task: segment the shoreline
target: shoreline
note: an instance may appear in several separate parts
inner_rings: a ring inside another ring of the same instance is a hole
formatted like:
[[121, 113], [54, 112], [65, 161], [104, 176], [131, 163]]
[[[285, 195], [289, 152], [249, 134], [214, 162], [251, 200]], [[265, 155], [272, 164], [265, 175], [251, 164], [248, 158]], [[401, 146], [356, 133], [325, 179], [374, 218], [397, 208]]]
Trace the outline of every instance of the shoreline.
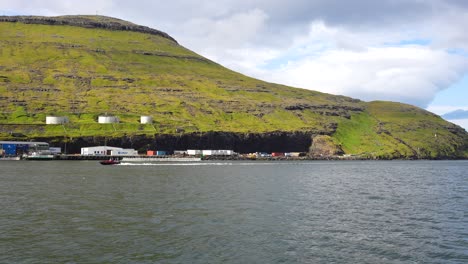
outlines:
[[370, 158], [355, 156], [326, 156], [316, 157], [310, 156], [292, 157], [288, 156], [270, 157], [251, 157], [242, 155], [230, 156], [182, 156], [178, 155], [156, 156], [139, 155], [119, 156], [106, 155], [96, 156], [89, 156], [73, 154], [63, 154], [61, 155], [56, 155], [52, 157], [27, 157], [18, 159], [11, 157], [0, 158], [0, 159], [5, 161], [9, 160], [46, 161], [50, 160], [75, 161], [95, 160], [96, 161], [113, 159], [117, 159], [121, 160], [125, 158], [135, 159], [139, 159], [158, 162], [171, 161], [182, 161], [188, 159], [201, 159], [198, 161], [214, 161], [218, 160], [235, 161], [307, 161], [314, 161], [327, 160], [336, 161], [340, 160], [344, 161], [363, 160], [361, 161], [372, 160], [468, 160], [468, 158], [435, 158], [431, 159], [425, 158], [414, 158], [410, 157], [406, 158], [387, 158], [389, 159], [373, 157], [375, 158]]

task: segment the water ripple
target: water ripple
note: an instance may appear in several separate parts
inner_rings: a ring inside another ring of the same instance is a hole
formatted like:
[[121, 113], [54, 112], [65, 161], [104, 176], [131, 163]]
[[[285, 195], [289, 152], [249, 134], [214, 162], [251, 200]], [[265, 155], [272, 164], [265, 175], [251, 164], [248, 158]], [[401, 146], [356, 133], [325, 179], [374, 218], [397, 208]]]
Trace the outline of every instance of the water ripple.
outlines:
[[0, 219], [0, 263], [341, 263], [468, 263], [468, 194], [467, 161], [329, 161], [315, 162], [209, 162], [123, 165], [108, 167], [91, 162], [23, 162], [2, 164], [0, 205], [3, 210]]

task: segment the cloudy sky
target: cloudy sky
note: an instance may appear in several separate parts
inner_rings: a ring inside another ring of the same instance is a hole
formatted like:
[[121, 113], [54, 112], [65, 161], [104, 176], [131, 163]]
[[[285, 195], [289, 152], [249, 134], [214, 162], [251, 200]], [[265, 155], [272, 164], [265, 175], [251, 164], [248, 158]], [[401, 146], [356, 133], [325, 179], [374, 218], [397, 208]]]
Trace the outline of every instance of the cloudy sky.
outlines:
[[[182, 45], [227, 67], [250, 76], [268, 81], [335, 94], [341, 94], [365, 100], [387, 100], [405, 102], [425, 108], [438, 114], [442, 114], [458, 109], [468, 110], [468, 1], [460, 0], [286, 0], [176, 0], [169, 1], [151, 0], [80, 0], [0, 0], [0, 15], [44, 15], [51, 16], [71, 14], [96, 14], [116, 17], [164, 31], [174, 37]], [[468, 120], [454, 121], [468, 128]]]

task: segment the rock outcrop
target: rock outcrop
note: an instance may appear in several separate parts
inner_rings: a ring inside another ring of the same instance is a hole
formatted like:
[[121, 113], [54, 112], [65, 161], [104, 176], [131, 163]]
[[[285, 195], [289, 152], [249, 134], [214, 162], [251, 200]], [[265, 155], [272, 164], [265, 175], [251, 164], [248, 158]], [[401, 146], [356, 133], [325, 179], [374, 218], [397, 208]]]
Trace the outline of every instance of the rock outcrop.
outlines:
[[160, 36], [171, 40], [177, 44], [176, 40], [166, 33], [161, 31], [144, 26], [137, 25], [130, 22], [114, 18], [102, 16], [62, 16], [52, 17], [30, 16], [0, 16], [0, 22], [19, 22], [27, 24], [61, 25], [66, 25], [90, 28], [100, 28], [112, 30], [131, 31], [151, 34]]
[[344, 152], [341, 148], [333, 139], [333, 138], [327, 135], [319, 135], [312, 138], [312, 144], [309, 150], [309, 154], [313, 157], [330, 157], [335, 156], [342, 155], [345, 153]]

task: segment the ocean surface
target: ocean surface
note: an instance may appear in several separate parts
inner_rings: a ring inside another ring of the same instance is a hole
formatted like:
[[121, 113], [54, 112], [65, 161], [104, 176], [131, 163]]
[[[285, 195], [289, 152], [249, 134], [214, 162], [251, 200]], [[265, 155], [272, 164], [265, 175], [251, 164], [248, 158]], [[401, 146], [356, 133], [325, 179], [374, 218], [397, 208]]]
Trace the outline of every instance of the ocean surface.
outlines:
[[125, 163], [114, 166], [102, 166], [96, 161], [0, 161], [0, 263], [468, 263], [468, 161], [357, 161], [243, 162], [143, 163], [136, 165]]

